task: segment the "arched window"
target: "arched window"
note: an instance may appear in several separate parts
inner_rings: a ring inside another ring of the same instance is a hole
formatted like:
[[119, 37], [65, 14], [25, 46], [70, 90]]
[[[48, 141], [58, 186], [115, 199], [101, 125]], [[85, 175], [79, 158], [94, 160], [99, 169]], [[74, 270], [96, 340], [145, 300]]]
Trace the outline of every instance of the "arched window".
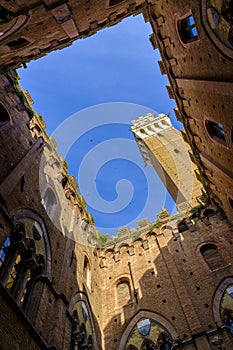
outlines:
[[180, 37], [183, 43], [188, 43], [194, 41], [198, 39], [198, 35], [196, 27], [193, 16], [190, 14], [178, 21], [177, 26], [178, 24], [178, 29]]
[[[132, 350], [145, 350], [149, 349], [154, 350], [167, 350], [172, 349], [173, 339], [179, 336], [178, 335], [171, 325], [160, 315], [154, 314], [150, 312], [145, 311], [141, 311], [135, 315], [128, 325], [121, 339], [119, 348], [130, 350], [132, 345], [134, 347], [136, 343], [137, 348], [132, 347]], [[152, 316], [153, 318], [149, 317]], [[170, 331], [169, 333], [168, 328]]]
[[0, 103], [0, 126], [3, 122], [4, 123], [10, 120], [10, 118], [8, 113], [5, 107]]
[[89, 290], [91, 290], [91, 270], [89, 261], [87, 257], [88, 256], [85, 256], [84, 261], [83, 274], [84, 280]]
[[208, 208], [203, 211], [203, 216], [206, 217], [210, 218], [211, 217], [216, 215], [216, 211], [214, 209]]
[[48, 188], [45, 193], [44, 196], [44, 206], [49, 217], [52, 219], [55, 213], [57, 204], [57, 200], [55, 195], [53, 191], [49, 188]]
[[204, 259], [208, 265], [211, 270], [214, 270], [219, 268], [224, 265], [222, 258], [219, 253], [216, 246], [213, 244], [207, 244], [201, 247], [201, 252]]
[[73, 317], [74, 321], [72, 329], [71, 348], [72, 349], [93, 349], [93, 337], [91, 321], [87, 307], [84, 301], [79, 301], [75, 304], [73, 312]]
[[232, 335], [233, 335], [233, 284], [230, 284], [225, 290], [225, 291], [221, 299], [221, 316], [224, 324], [228, 326]]
[[208, 120], [206, 120], [206, 128], [210, 137], [216, 141], [225, 145], [226, 145], [225, 133], [223, 128], [222, 124], [218, 123]]
[[16, 224], [14, 229], [12, 229], [9, 236], [6, 240], [0, 252], [0, 279], [2, 283], [20, 306], [24, 309], [26, 305], [32, 286], [33, 279], [42, 273], [44, 269], [46, 257], [43, 237], [43, 233], [38, 223], [30, 219], [23, 218], [21, 221]]
[[126, 278], [121, 278], [116, 285], [116, 289], [117, 305], [120, 306], [126, 305], [131, 299], [131, 295], [130, 286], [129, 280]]
[[189, 229], [185, 221], [186, 220], [182, 220], [178, 225], [178, 231], [181, 233], [185, 231], [189, 230]]

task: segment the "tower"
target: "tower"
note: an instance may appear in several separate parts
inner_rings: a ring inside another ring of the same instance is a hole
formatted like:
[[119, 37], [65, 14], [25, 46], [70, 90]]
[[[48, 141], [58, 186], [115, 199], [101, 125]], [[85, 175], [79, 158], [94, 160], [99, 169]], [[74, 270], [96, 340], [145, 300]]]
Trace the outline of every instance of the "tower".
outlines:
[[145, 162], [145, 164], [153, 166], [155, 170], [166, 187], [176, 204], [179, 212], [184, 212], [190, 207], [197, 205], [197, 197], [199, 197], [203, 194], [201, 190], [202, 186], [195, 174], [197, 168], [191, 161], [189, 154], [190, 147], [183, 139], [180, 131], [176, 130], [172, 125], [169, 117], [164, 114], [160, 114], [156, 117], [150, 113], [145, 116], [141, 117], [137, 120], [133, 120], [131, 129], [134, 135], [140, 151]]

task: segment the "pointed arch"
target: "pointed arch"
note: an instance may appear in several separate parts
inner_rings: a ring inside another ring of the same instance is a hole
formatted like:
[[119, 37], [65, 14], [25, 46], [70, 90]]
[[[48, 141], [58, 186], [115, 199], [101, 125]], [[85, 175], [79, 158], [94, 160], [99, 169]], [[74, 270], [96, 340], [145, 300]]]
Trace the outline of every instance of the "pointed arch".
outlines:
[[216, 324], [220, 327], [224, 324], [221, 313], [221, 304], [223, 296], [227, 289], [230, 285], [233, 285], [233, 275], [232, 277], [228, 277], [222, 280], [215, 292], [213, 299], [213, 315], [215, 323]]
[[148, 318], [160, 324], [167, 332], [171, 339], [175, 339], [178, 338], [178, 334], [176, 330], [173, 326], [166, 318], [159, 314], [150, 311], [144, 310], [140, 310], [139, 312], [134, 315], [134, 316], [129, 322], [125, 329], [120, 341], [119, 345], [118, 350], [125, 350], [125, 348], [128, 338], [129, 337], [132, 330], [140, 319], [143, 318]]

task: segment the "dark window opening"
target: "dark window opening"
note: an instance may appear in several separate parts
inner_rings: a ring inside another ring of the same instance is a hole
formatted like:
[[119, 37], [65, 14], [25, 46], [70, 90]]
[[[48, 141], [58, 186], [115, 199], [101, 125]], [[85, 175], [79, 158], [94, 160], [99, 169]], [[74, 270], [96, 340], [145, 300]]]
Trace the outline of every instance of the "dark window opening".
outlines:
[[13, 13], [7, 9], [2, 6], [0, 6], [0, 23], [5, 22], [6, 22], [12, 19], [13, 15]]
[[119, 4], [125, 0], [110, 0], [109, 3], [109, 7]]
[[228, 22], [233, 23], [233, 0], [224, 0], [222, 4], [222, 8], [221, 11], [222, 15]]
[[232, 25], [229, 30], [228, 35], [228, 39], [229, 43], [233, 46], [233, 25]]
[[201, 252], [204, 259], [208, 265], [211, 270], [214, 270], [223, 266], [224, 264], [224, 263], [221, 256], [220, 255], [217, 248], [214, 244], [208, 244], [201, 247]]
[[68, 183], [68, 179], [65, 175], [62, 180], [62, 187], [65, 188], [67, 183]]
[[7, 111], [4, 106], [0, 103], [0, 123], [2, 123], [6, 122], [10, 120], [9, 115]]
[[18, 49], [22, 48], [30, 43], [29, 41], [24, 38], [21, 37], [19, 38], [7, 43], [7, 46], [10, 48], [16, 50], [14, 49]]
[[198, 39], [198, 35], [194, 20], [193, 16], [191, 15], [189, 15], [189, 16], [183, 19], [178, 22], [178, 28], [181, 40], [185, 43], [188, 43], [194, 41]]
[[206, 122], [206, 127], [208, 132], [211, 137], [212, 138], [217, 141], [225, 145], [226, 144], [225, 133], [222, 124], [218, 123], [209, 120], [207, 121]]
[[229, 197], [229, 203], [232, 209], [233, 209], [233, 199]]
[[216, 215], [216, 211], [212, 209], [205, 209], [203, 212], [203, 216], [208, 217], [208, 218]]
[[189, 230], [189, 229], [185, 221], [184, 220], [179, 224], [178, 225], [178, 229], [179, 233], [181, 233], [185, 231]]

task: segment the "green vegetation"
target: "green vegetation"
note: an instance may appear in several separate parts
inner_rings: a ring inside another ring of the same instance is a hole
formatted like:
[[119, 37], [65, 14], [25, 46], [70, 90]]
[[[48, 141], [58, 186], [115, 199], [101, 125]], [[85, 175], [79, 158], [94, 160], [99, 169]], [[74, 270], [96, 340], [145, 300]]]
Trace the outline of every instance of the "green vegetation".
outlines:
[[157, 220], [150, 228], [150, 232], [154, 232], [152, 231], [156, 228], [160, 228], [161, 227], [163, 223], [159, 220]]
[[138, 239], [136, 238], [140, 237], [141, 234], [140, 231], [137, 230], [133, 232], [131, 236], [133, 240]]

